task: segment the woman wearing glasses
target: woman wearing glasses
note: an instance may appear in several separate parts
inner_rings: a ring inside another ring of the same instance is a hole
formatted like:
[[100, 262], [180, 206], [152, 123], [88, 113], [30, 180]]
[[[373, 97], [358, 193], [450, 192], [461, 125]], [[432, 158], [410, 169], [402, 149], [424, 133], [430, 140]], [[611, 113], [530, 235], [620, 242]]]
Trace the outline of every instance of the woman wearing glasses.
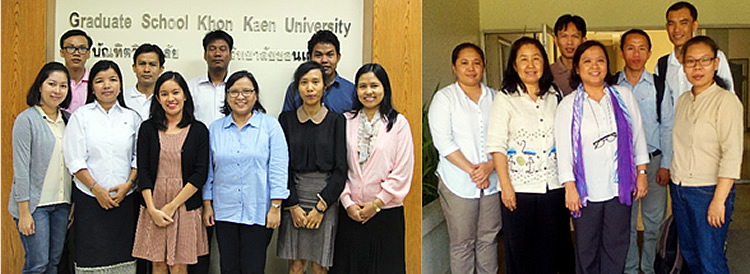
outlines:
[[226, 116], [212, 123], [209, 129], [210, 164], [207, 182], [203, 188], [204, 210], [204, 221], [207, 226], [216, 225], [216, 235], [221, 256], [220, 264], [222, 273], [264, 273], [267, 247], [275, 228], [280, 224], [281, 202], [290, 194], [287, 188], [288, 160], [287, 144], [281, 127], [277, 120], [265, 114], [265, 110], [259, 100], [259, 87], [254, 75], [244, 70], [233, 73], [227, 80], [225, 101], [222, 111]]
[[704, 36], [697, 36], [687, 41], [683, 48], [683, 68], [688, 80], [692, 85], [690, 92], [685, 92], [677, 99], [673, 132], [674, 155], [671, 167], [671, 193], [673, 213], [678, 232], [681, 252], [691, 272], [696, 273], [729, 273], [724, 247], [728, 228], [734, 207], [735, 193], [734, 182], [740, 176], [743, 146], [743, 131], [742, 104], [734, 94], [727, 90], [726, 82], [716, 75], [720, 60], [717, 56], [718, 47], [711, 38]]
[[576, 265], [578, 273], [623, 273], [629, 242], [630, 217], [632, 201], [642, 198], [647, 192], [646, 165], [649, 161], [639, 108], [630, 90], [621, 86], [610, 86], [605, 80], [610, 77], [608, 56], [603, 45], [596, 41], [587, 41], [580, 45], [574, 54], [571, 87], [575, 89], [573, 93], [563, 99], [558, 107], [555, 125], [555, 135], [558, 151], [558, 167], [559, 181], [565, 186], [565, 205], [571, 211], [576, 235]]

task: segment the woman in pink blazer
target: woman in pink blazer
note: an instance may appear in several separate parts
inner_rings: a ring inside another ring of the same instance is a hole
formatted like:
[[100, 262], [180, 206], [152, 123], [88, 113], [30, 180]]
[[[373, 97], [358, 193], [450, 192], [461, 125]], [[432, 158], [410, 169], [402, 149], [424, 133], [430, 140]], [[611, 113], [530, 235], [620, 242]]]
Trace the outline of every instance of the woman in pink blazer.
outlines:
[[391, 86], [386, 72], [380, 64], [364, 64], [356, 73], [355, 84], [357, 95], [352, 111], [346, 114], [347, 120], [347, 159], [349, 166], [348, 177], [345, 188], [340, 197], [340, 203], [345, 210], [339, 210], [340, 214], [336, 241], [334, 261], [330, 273], [405, 273], [404, 244], [404, 221], [403, 200], [409, 191], [414, 167], [413, 143], [408, 121], [394, 109], [391, 100]]

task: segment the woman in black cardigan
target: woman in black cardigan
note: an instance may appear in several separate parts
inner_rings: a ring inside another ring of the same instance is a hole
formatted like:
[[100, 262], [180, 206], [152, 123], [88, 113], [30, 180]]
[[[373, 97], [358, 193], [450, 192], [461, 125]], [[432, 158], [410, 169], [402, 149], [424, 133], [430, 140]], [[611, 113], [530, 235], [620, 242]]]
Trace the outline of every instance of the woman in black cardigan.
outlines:
[[205, 228], [202, 224], [202, 199], [199, 191], [206, 180], [208, 169], [208, 131], [205, 125], [195, 119], [193, 114], [194, 106], [186, 81], [178, 72], [167, 72], [158, 77], [150, 110], [151, 118], [142, 123], [139, 132], [137, 151], [138, 155], [138, 184], [143, 197], [143, 205], [140, 211], [133, 252], [134, 257], [146, 259], [153, 262], [153, 273], [186, 273], [186, 265], [197, 263], [197, 257], [208, 254], [208, 248]]

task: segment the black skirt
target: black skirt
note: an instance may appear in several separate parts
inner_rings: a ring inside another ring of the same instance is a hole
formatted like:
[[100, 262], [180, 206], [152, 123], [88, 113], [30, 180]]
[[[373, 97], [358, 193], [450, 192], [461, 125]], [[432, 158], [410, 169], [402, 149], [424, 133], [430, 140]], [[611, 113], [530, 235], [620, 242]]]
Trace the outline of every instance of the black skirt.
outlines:
[[95, 267], [108, 266], [133, 261], [132, 253], [136, 223], [136, 213], [135, 208], [138, 204], [134, 196], [138, 196], [138, 192], [134, 192], [127, 196], [119, 203], [119, 207], [108, 210], [103, 209], [94, 197], [88, 196], [73, 185], [73, 199], [75, 203], [74, 218], [76, 263], [78, 267]]
[[338, 230], [336, 236], [334, 262], [329, 272], [334, 273], [405, 273], [405, 230], [404, 211], [402, 206], [394, 208], [383, 209], [364, 225], [351, 219], [343, 207], [339, 209], [340, 213]]

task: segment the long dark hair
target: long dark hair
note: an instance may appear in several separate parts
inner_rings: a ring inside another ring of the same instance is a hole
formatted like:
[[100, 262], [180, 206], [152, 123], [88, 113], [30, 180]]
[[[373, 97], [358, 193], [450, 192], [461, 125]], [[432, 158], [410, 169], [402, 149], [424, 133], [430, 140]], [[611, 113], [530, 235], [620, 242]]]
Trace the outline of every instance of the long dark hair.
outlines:
[[120, 82], [119, 93], [117, 96], [117, 101], [122, 108], [128, 108], [125, 103], [123, 93], [122, 73], [118, 65], [114, 62], [110, 60], [100, 60], [92, 67], [89, 73], [87, 92], [86, 104], [94, 102], [96, 98], [93, 92], [94, 80], [96, 76], [99, 72], [105, 71], [111, 68], [115, 71], [117, 75]]
[[67, 93], [65, 98], [59, 105], [60, 108], [67, 108], [71, 100], [70, 81], [69, 72], [66, 67], [62, 64], [58, 62], [49, 62], [42, 67], [31, 87], [29, 89], [27, 94], [26, 101], [27, 105], [31, 107], [32, 106], [39, 105], [41, 98], [41, 87], [50, 74], [57, 71], [65, 73], [66, 78], [66, 85], [68, 86]]
[[232, 111], [227, 102], [229, 90], [235, 83], [237, 81], [244, 77], [248, 78], [252, 83], [255, 89], [256, 97], [255, 103], [252, 107], [252, 111], [258, 111], [266, 114], [266, 110], [260, 102], [259, 89], [258, 84], [253, 74], [245, 70], [234, 72], [230, 77], [229, 77], [225, 85], [225, 94], [224, 103], [221, 110], [221, 114], [227, 115], [231, 114]]
[[579, 64], [582, 54], [588, 49], [595, 46], [601, 48], [604, 54], [606, 62], [606, 72], [604, 82], [611, 84], [612, 78], [609, 67], [610, 62], [607, 51], [605, 47], [601, 42], [594, 40], [588, 40], [581, 44], [576, 50], [574, 54], [573, 61], [573, 65], [570, 78], [570, 87], [575, 90], [582, 82], [580, 75], [577, 71], [579, 67]]
[[[360, 78], [363, 74], [371, 72], [378, 78], [382, 85], [384, 93], [383, 98], [379, 106], [379, 111], [382, 119], [387, 119], [387, 124], [386, 131], [390, 131], [398, 116], [399, 112], [394, 109], [392, 103], [392, 91], [389, 79], [385, 69], [380, 64], [374, 63], [368, 63], [359, 68], [355, 76], [355, 89], [359, 87]], [[360, 110], [364, 108], [363, 104], [359, 101], [356, 91], [354, 95], [352, 114], [353, 113], [352, 118], [356, 117], [359, 113]]]
[[528, 37], [521, 37], [512, 44], [502, 84], [502, 93], [509, 94], [521, 93], [517, 88], [519, 85], [524, 93], [528, 93], [528, 89], [519, 76], [515, 66], [517, 55], [520, 48], [525, 45], [534, 45], [540, 53], [543, 60], [543, 73], [539, 81], [539, 91], [537, 95], [540, 96], [544, 96], [553, 85], [554, 80], [546, 52], [541, 44], [538, 40]]
[[159, 92], [160, 88], [166, 81], [173, 80], [178, 84], [183, 91], [186, 101], [184, 102], [181, 121], [177, 125], [177, 127], [182, 128], [186, 127], [192, 123], [195, 119], [194, 114], [194, 102], [186, 81], [185, 80], [182, 75], [177, 72], [169, 71], [162, 74], [155, 83], [152, 100], [150, 106], [150, 117], [148, 121], [152, 123], [158, 130], [167, 130], [167, 121], [166, 114], [160, 103], [160, 96]]
[[[704, 44], [710, 47], [714, 54], [714, 58], [718, 58], [718, 51], [719, 49], [717, 45], [710, 37], [704, 36], [696, 36], [687, 41], [684, 45], [680, 54], [682, 55], [682, 59], [685, 60], [685, 55], [688, 48], [694, 45], [700, 44]], [[720, 77], [715, 70], [713, 77], [713, 81], [719, 86], [724, 89], [729, 90], [729, 86], [726, 80]]]
[[[321, 73], [321, 77], [325, 77], [324, 69], [323, 69], [322, 65], [316, 62], [312, 61], [308, 61], [299, 65], [297, 69], [295, 70], [294, 75], [293, 89], [297, 96], [299, 96], [299, 84], [303, 76], [312, 70], [319, 70]], [[324, 97], [325, 93], [324, 91], [322, 95], [321, 93], [321, 98], [320, 103], [322, 104]], [[325, 83], [324, 86], [325, 91]]]

